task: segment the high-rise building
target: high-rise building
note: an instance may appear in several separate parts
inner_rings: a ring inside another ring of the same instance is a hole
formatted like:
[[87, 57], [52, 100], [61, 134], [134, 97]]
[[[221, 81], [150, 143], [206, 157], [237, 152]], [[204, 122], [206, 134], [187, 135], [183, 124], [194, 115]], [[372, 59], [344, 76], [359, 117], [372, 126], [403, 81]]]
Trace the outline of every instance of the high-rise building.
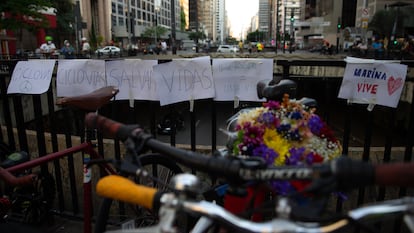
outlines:
[[[96, 34], [103, 37], [103, 43], [107, 43], [110, 41], [115, 39], [119, 41], [124, 45], [136, 42], [137, 37], [141, 37], [142, 33], [149, 27], [153, 27], [156, 24], [170, 30], [173, 22], [171, 15], [172, 5], [174, 8], [175, 29], [180, 30], [180, 0], [159, 0], [155, 1], [137, 0], [113, 0], [109, 1], [105, 0], [94, 0], [90, 1], [80, 1], [82, 20], [88, 24], [86, 29], [81, 32], [86, 36], [92, 27], [93, 22]], [[166, 40], [168, 38], [168, 34], [164, 36]], [[159, 6], [155, 5], [159, 2]]]
[[[188, 30], [189, 28], [189, 0], [180, 0], [180, 15], [181, 29]], [[184, 25], [182, 24], [181, 19], [181, 14], [183, 14], [184, 20]]]
[[225, 4], [225, 0], [189, 0], [189, 16], [190, 25], [189, 29], [193, 31], [198, 30], [202, 30], [206, 35], [208, 40], [212, 41], [216, 43], [222, 43], [226, 37], [226, 29]]
[[271, 25], [270, 16], [270, 2], [272, 1], [266, 0], [259, 0], [258, 20], [258, 31], [263, 32], [265, 36], [265, 38], [261, 38], [261, 41], [268, 41], [269, 37], [269, 30]]

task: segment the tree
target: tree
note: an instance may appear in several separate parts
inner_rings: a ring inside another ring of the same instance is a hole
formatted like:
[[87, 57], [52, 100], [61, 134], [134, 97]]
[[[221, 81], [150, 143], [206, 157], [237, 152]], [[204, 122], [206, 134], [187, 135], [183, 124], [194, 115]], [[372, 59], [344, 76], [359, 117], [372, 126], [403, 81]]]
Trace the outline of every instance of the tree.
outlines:
[[97, 36], [96, 33], [95, 24], [93, 19], [92, 21], [91, 30], [90, 30], [88, 34], [89, 34], [89, 42], [92, 50], [96, 50], [100, 44], [101, 44], [103, 39], [102, 36]]
[[225, 40], [227, 44], [237, 44], [237, 39], [233, 37], [230, 36], [225, 39]]
[[[2, 0], [2, 4], [0, 4], [0, 12], [3, 12], [8, 16], [4, 17], [0, 17], [0, 28], [8, 30], [17, 31], [24, 29], [26, 29], [30, 31], [34, 31], [39, 28], [48, 27], [48, 22], [44, 15], [42, 15], [41, 10], [45, 10], [49, 7], [52, 7], [53, 5], [51, 0]], [[36, 23], [28, 23], [27, 18], [31, 18], [36, 20]]]
[[155, 26], [157, 27], [149, 27], [143, 32], [143, 36], [146, 37], [150, 38], [155, 36], [155, 31], [157, 37], [162, 37], [167, 31], [167, 29], [163, 27], [159, 26]]
[[181, 31], [184, 31], [187, 25], [186, 22], [186, 15], [184, 11], [183, 7], [181, 7], [180, 18], [180, 23], [181, 21], [180, 27]]
[[369, 23], [368, 28], [374, 32], [375, 35], [391, 37], [395, 20], [397, 20], [397, 23], [395, 32], [395, 36], [404, 37], [404, 30], [406, 21], [408, 21], [404, 19], [408, 19], [412, 13], [413, 7], [404, 7], [399, 9], [397, 8], [390, 8], [387, 10], [381, 10], [376, 12]]
[[74, 4], [69, 0], [56, 0], [55, 3], [56, 12], [57, 18], [57, 26], [56, 31], [60, 33], [56, 33], [59, 37], [60, 42], [61, 41], [66, 39], [73, 40], [74, 36], [75, 25], [74, 10]]
[[188, 36], [190, 40], [198, 41], [198, 40], [202, 39], [206, 39], [206, 35], [201, 31], [196, 31], [198, 32], [190, 32]]
[[[0, 13], [4, 13], [5, 17], [0, 17], [0, 29], [10, 30], [14, 32], [18, 37], [18, 41], [20, 41], [20, 48], [24, 47], [22, 43], [23, 30], [26, 30], [30, 32], [36, 32], [40, 28], [46, 28], [49, 26], [48, 21], [41, 11], [53, 6], [52, 0], [2, 0], [2, 2], [0, 5]], [[30, 21], [27, 19], [34, 19]]]
[[262, 41], [265, 37], [265, 33], [257, 30], [254, 32], [252, 32], [248, 33], [247, 37], [247, 41]]

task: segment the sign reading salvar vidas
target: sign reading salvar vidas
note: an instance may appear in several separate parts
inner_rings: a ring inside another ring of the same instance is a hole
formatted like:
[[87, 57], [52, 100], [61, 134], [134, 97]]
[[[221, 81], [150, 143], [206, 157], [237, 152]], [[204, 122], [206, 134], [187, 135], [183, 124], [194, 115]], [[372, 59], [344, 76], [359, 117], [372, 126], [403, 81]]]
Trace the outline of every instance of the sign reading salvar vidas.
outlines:
[[346, 59], [347, 63], [345, 70], [343, 79], [338, 96], [339, 98], [346, 99], [352, 103], [367, 104], [369, 105], [371, 110], [374, 105], [381, 105], [396, 108], [398, 104], [405, 82], [407, 71], [407, 66], [393, 62], [387, 61], [382, 61], [367, 59], [359, 59], [350, 57]]
[[[209, 56], [190, 59], [175, 59], [170, 62], [160, 64], [155, 60], [126, 59], [109, 61], [90, 59], [77, 59], [59, 60], [57, 68], [56, 86], [58, 97], [83, 95], [106, 86], [116, 86], [119, 90], [116, 100], [141, 100], [160, 101], [161, 106], [179, 102], [210, 98], [219, 101], [243, 100], [248, 101], [260, 101], [257, 96], [256, 85], [259, 80], [271, 80], [273, 73], [273, 59], [213, 59], [212, 64]], [[39, 94], [46, 92], [49, 88], [56, 60], [32, 60], [18, 62], [13, 74], [8, 93]]]

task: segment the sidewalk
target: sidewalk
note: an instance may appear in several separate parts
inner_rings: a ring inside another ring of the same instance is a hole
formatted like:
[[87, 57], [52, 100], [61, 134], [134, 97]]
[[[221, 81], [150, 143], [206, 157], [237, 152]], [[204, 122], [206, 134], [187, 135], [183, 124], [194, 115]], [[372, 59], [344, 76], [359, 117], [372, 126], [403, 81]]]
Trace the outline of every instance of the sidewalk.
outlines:
[[72, 220], [58, 216], [53, 216], [51, 222], [51, 223], [40, 226], [27, 225], [20, 223], [11, 221], [6, 223], [0, 223], [0, 232], [3, 233], [83, 233], [84, 231], [83, 226], [83, 222], [80, 220]]
[[53, 224], [51, 225], [46, 227], [43, 232], [46, 233], [83, 233], [84, 229], [83, 228], [83, 222], [80, 220], [73, 220], [66, 218], [58, 216], [54, 216]]

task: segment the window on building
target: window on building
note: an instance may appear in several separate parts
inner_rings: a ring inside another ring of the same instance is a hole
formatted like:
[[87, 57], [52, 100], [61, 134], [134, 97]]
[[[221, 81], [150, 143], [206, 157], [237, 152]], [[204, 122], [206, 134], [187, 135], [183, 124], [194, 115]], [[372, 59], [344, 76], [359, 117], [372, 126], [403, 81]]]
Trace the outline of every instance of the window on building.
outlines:
[[118, 20], [119, 26], [124, 26], [124, 18], [122, 17], [118, 17]]
[[111, 17], [111, 24], [112, 26], [116, 26], [117, 24], [117, 17], [113, 15]]
[[113, 1], [112, 4], [111, 9], [112, 7], [112, 13], [116, 13], [116, 5]]
[[118, 5], [118, 13], [119, 15], [123, 15], [123, 5], [119, 4]]

